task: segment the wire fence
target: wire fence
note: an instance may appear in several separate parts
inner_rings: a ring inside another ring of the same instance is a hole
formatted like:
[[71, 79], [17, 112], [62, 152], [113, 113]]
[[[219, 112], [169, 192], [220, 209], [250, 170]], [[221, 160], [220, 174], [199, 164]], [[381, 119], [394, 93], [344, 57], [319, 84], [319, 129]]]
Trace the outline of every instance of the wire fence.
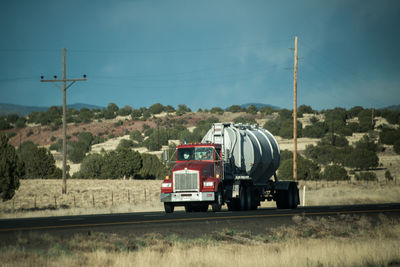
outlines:
[[28, 211], [53, 210], [60, 209], [83, 208], [104, 208], [123, 205], [129, 205], [133, 206], [153, 202], [160, 199], [160, 192], [147, 189], [141, 190], [133, 190], [113, 191], [105, 190], [93, 192], [60, 194], [31, 194], [27, 196], [20, 197], [16, 196], [12, 199], [1, 204], [4, 213], [10, 213]]
[[[129, 189], [121, 190], [112, 190], [104, 188], [100, 188], [96, 190], [79, 192], [70, 192], [67, 194], [55, 193], [31, 193], [23, 195], [16, 194], [13, 199], [0, 203], [0, 210], [3, 214], [21, 212], [72, 209], [86, 209], [109, 208], [122, 206], [125, 207], [135, 207], [149, 204], [156, 205], [160, 205], [160, 189], [158, 188]], [[361, 188], [368, 191], [378, 188], [387, 188], [399, 185], [396, 179], [392, 180], [368, 181], [355, 181], [351, 180], [345, 181], [332, 181], [322, 180], [308, 181], [300, 180], [297, 185], [301, 191], [305, 185], [308, 192], [320, 190], [326, 188], [338, 188], [338, 190], [345, 188]]]

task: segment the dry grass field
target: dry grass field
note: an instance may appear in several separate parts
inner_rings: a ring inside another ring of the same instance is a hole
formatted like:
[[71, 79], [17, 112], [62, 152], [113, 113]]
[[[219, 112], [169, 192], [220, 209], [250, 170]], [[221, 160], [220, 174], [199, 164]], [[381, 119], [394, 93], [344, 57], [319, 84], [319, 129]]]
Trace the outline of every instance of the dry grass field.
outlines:
[[1, 241], [0, 261], [2, 266], [396, 266], [400, 265], [400, 224], [398, 219], [390, 219], [382, 215], [375, 222], [366, 217], [343, 215], [339, 218], [325, 217], [314, 219], [299, 216], [293, 217], [294, 225], [266, 229], [256, 233], [239, 231], [229, 229], [195, 238], [186, 238], [175, 235], [150, 234], [139, 236], [121, 233], [95, 232], [90, 235], [80, 233], [68, 237], [46, 234], [30, 233], [26, 235], [20, 235], [14, 242], [5, 244]]
[[[48, 179], [50, 180], [32, 179], [34, 180], [21, 180], [21, 185], [13, 199], [5, 202], [0, 202], [0, 218], [27, 217], [91, 214], [132, 212], [145, 211], [163, 211], [163, 206], [159, 199], [161, 180], [95, 180], [73, 179], [67, 180], [67, 195], [61, 195], [61, 180]], [[400, 202], [400, 185], [396, 181], [388, 182], [308, 182], [300, 181], [299, 186], [301, 198], [303, 186], [306, 186], [306, 194], [305, 205], [309, 206], [322, 205], [339, 205]], [[261, 207], [275, 207], [275, 202], [264, 202]]]

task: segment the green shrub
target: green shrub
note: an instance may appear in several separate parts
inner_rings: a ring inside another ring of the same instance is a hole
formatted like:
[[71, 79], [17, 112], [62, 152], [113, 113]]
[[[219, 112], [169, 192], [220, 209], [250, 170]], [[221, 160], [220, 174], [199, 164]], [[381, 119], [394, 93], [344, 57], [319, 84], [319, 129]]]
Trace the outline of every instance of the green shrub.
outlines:
[[233, 105], [229, 107], [225, 110], [229, 112], [235, 113], [243, 111], [243, 109], [238, 105]]
[[123, 121], [122, 120], [118, 120], [118, 121], [114, 123], [114, 127], [119, 127], [123, 125]]
[[316, 121], [318, 122], [314, 122], [313, 125], [307, 125], [302, 131], [302, 136], [312, 138], [322, 138], [327, 133], [329, 128], [328, 127], [326, 123], [320, 122]]
[[375, 173], [373, 172], [359, 172], [361, 173], [356, 173], [355, 175], [355, 179], [358, 181], [377, 181], [377, 177]]
[[298, 117], [302, 117], [304, 113], [305, 114], [312, 114], [316, 112], [311, 108], [313, 107], [305, 105], [300, 105], [297, 110], [298, 114]]
[[347, 171], [342, 166], [336, 165], [330, 165], [326, 166], [322, 174], [322, 178], [326, 180], [331, 180], [335, 181], [340, 180], [349, 180], [350, 178], [348, 175]]
[[399, 129], [383, 128], [379, 135], [380, 142], [384, 144], [391, 145], [392, 145], [398, 140], [400, 140], [400, 127]]
[[19, 117], [15, 124], [17, 128], [25, 128], [26, 126], [26, 121], [27, 121], [24, 117], [20, 117], [20, 119]]
[[372, 111], [369, 109], [364, 109], [358, 113], [359, 127], [360, 127], [359, 131], [362, 132], [367, 132], [370, 130], [374, 129], [374, 124], [372, 120]]
[[3, 201], [11, 199], [14, 195], [20, 184], [19, 180], [24, 174], [24, 167], [23, 163], [19, 158], [16, 152], [14, 147], [8, 143], [8, 138], [2, 133], [0, 133], [0, 187], [0, 196]]
[[395, 153], [400, 154], [400, 140], [398, 140], [394, 142], [393, 148], [395, 152]]
[[124, 148], [130, 148], [134, 147], [134, 142], [132, 140], [122, 139], [121, 139], [117, 147], [117, 149]]
[[38, 148], [34, 143], [30, 141], [25, 141], [27, 142], [22, 143], [19, 149], [18, 148], [18, 153], [20, 158], [23, 162], [25, 166], [25, 173], [24, 178], [42, 178], [46, 179], [51, 178], [58, 178], [59, 173], [55, 165], [55, 161], [53, 155], [48, 151], [44, 148]]
[[0, 117], [0, 130], [4, 130], [11, 129], [12, 127], [10, 123], [8, 122], [7, 122], [6, 118], [2, 117]]
[[254, 105], [250, 105], [246, 110], [246, 113], [253, 114], [253, 115], [257, 114], [258, 110], [257, 109]]
[[7, 135], [8, 138], [10, 139], [15, 136], [18, 135], [14, 132], [9, 132]]
[[394, 180], [393, 176], [392, 176], [390, 171], [388, 170], [386, 170], [385, 173], [385, 179], [389, 181], [393, 181]]
[[102, 173], [103, 172], [104, 158], [101, 154], [90, 154], [83, 159], [81, 164], [79, 173], [75, 175], [78, 178], [92, 178], [96, 179], [103, 178]]
[[333, 134], [326, 134], [324, 138], [319, 142], [319, 144], [326, 145], [331, 145], [337, 147], [347, 147], [348, 145], [348, 140], [343, 136]]
[[163, 180], [166, 175], [168, 175], [168, 170], [162, 163], [158, 158], [157, 156], [149, 154], [142, 154], [141, 156], [143, 160], [143, 166], [135, 177], [135, 179], [156, 179]]
[[136, 130], [132, 131], [129, 135], [130, 135], [130, 139], [138, 142], [138, 144], [142, 144], [144, 139], [140, 131]]
[[247, 116], [240, 116], [236, 118], [232, 121], [235, 123], [250, 124], [257, 124], [257, 123], [253, 117]]
[[[298, 169], [297, 171], [298, 179], [307, 180], [319, 180], [320, 178], [320, 169], [318, 165], [312, 161], [308, 159], [303, 158], [302, 156], [298, 155]], [[285, 180], [290, 179], [288, 180], [293, 180], [293, 160], [294, 159], [290, 158], [289, 159], [283, 160], [279, 168], [279, 176], [280, 178]]]
[[27, 132], [26, 136], [29, 137], [34, 134], [33, 130], [31, 129]]
[[104, 163], [102, 167], [102, 178], [110, 179], [114, 179], [126, 177], [134, 177], [139, 171], [142, 167], [142, 160], [141, 156], [138, 152], [128, 149], [123, 148], [113, 151], [107, 152], [104, 156]]
[[346, 156], [345, 165], [349, 167], [361, 170], [365, 170], [378, 167], [379, 163], [379, 159], [375, 152], [370, 150], [364, 149], [355, 148]]
[[159, 103], [157, 103], [153, 104], [153, 105], [149, 107], [149, 112], [152, 114], [159, 114], [164, 111], [164, 107], [163, 105]]
[[128, 106], [126, 106], [124, 107], [120, 109], [119, 108], [118, 115], [123, 116], [127, 116], [131, 114], [133, 110], [132, 107]]
[[363, 149], [368, 150], [374, 152], [378, 152], [379, 146], [376, 144], [375, 144], [374, 140], [371, 139], [367, 136], [369, 135], [364, 135], [359, 141], [355, 143], [355, 147], [358, 149]]

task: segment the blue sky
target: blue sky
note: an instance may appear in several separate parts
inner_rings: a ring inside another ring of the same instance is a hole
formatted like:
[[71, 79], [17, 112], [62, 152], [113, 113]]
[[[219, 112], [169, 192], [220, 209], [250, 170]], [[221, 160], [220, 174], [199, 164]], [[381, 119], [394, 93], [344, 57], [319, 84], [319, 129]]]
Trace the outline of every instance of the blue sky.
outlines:
[[298, 103], [310, 105], [316, 109], [361, 106], [379, 108], [400, 103], [400, 1], [392, 0], [290, 1], [286, 0], [244, 1], [228, 0], [224, 1], [156, 0], [120, 1], [49, 1], [1, 0], [0, 8], [0, 102], [33, 106], [62, 105], [61, 91], [50, 83], [39, 83], [40, 75], [51, 78], [54, 74], [62, 78], [62, 47], [67, 48], [67, 74], [69, 78], [79, 78], [86, 73], [89, 81], [76, 83], [68, 90], [67, 103], [84, 103], [105, 106], [112, 101], [120, 107], [129, 105], [135, 108], [151, 105], [158, 102], [167, 105], [185, 104], [195, 110], [199, 108], [223, 107], [251, 102], [264, 103], [292, 109], [293, 84], [294, 38], [297, 34], [299, 41]]

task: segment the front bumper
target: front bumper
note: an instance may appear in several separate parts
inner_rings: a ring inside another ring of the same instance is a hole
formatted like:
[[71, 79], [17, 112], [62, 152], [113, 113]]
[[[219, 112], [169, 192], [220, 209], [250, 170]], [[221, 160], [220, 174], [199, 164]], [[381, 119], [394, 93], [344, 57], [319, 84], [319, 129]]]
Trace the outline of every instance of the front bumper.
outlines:
[[181, 192], [179, 193], [161, 193], [160, 198], [161, 202], [187, 202], [208, 201], [214, 201], [215, 197], [215, 193], [213, 192], [192, 192], [188, 193], [186, 192]]

